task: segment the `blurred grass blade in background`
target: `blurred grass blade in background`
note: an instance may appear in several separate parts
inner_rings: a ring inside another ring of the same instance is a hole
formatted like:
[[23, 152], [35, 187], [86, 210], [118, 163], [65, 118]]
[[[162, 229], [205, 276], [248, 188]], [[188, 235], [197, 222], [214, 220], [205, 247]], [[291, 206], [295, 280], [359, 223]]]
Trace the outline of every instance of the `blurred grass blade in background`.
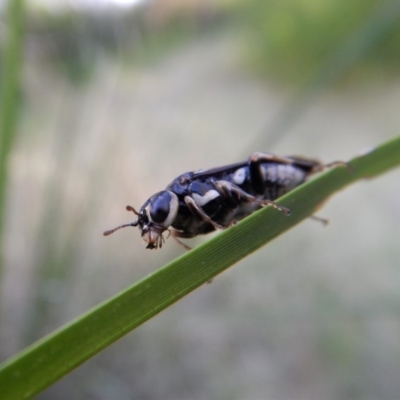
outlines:
[[383, 42], [388, 40], [394, 30], [398, 29], [400, 17], [400, 2], [396, 0], [388, 0], [379, 3], [371, 9], [370, 14], [365, 17], [336, 47], [332, 47], [331, 51], [319, 65], [316, 71], [298, 91], [290, 101], [254, 139], [249, 149], [255, 148], [267, 137], [269, 147], [274, 146], [285, 132], [300, 118], [316, 99], [322, 93], [342, 79], [358, 64], [380, 48]]
[[108, 300], [91, 311], [33, 345], [4, 363], [0, 368], [0, 391], [2, 400], [30, 398], [59, 379], [97, 353], [178, 300], [265, 244], [314, 213], [317, 208], [332, 195], [346, 186], [359, 180], [376, 176], [400, 165], [400, 136], [350, 161], [353, 168], [337, 167], [308, 182], [281, 198], [278, 203], [290, 208], [292, 213], [290, 217], [286, 217], [271, 207], [264, 208], [200, 246], [173, 261], [153, 274]]
[[[0, 78], [0, 88], [1, 92], [0, 99], [0, 238], [2, 235], [4, 224], [7, 177], [7, 165], [8, 159], [16, 134], [17, 120], [18, 122], [19, 97], [21, 90], [21, 73], [23, 49], [24, 25], [24, 0], [9, 0], [7, 5], [5, 21], [9, 21], [5, 26], [7, 33], [4, 48], [1, 55]], [[3, 260], [0, 256], [0, 276], [2, 267]]]

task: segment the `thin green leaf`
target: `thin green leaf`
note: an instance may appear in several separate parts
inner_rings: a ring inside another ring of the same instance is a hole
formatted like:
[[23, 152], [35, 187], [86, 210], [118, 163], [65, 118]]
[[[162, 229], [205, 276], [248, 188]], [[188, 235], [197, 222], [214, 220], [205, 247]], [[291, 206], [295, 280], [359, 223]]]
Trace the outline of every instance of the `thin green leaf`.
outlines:
[[136, 284], [128, 288], [64, 327], [31, 346], [5, 363], [0, 368], [0, 391], [2, 399], [25, 399], [33, 396], [124, 335], [252, 252], [314, 213], [316, 209], [334, 193], [357, 180], [373, 177], [400, 165], [400, 136], [393, 140], [351, 161], [352, 169], [344, 167], [337, 167], [323, 174], [281, 198], [279, 203], [290, 208], [292, 213], [290, 218], [270, 207], [264, 208], [195, 249], [187, 253]]
[[[8, 159], [16, 133], [16, 129], [19, 109], [18, 104], [18, 98], [21, 88], [21, 73], [23, 49], [24, 25], [24, 0], [8, 0], [7, 16], [10, 22], [7, 30], [7, 34], [4, 49], [2, 53], [1, 77], [0, 112], [0, 237], [2, 233], [5, 210], [7, 175], [7, 165]], [[1, 273], [1, 260], [0, 258], [0, 275]]]

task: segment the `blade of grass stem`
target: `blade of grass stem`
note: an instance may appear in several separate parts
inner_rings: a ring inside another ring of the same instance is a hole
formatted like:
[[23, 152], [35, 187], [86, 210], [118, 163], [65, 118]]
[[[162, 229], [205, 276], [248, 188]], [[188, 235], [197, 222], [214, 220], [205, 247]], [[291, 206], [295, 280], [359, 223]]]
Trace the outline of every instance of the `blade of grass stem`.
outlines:
[[309, 216], [334, 193], [359, 180], [376, 176], [400, 165], [400, 136], [350, 161], [353, 168], [337, 167], [322, 174], [312, 181], [308, 182], [281, 198], [278, 203], [290, 208], [292, 212], [290, 218], [270, 207], [264, 208], [200, 246], [178, 258], [154, 273], [91, 310], [87, 313], [39, 341], [7, 361], [0, 368], [0, 390], [2, 400], [14, 399], [27, 399], [39, 392], [121, 337], [157, 314], [196, 288], [202, 285], [226, 269]]
[[[21, 89], [21, 71], [23, 50], [24, 24], [24, 0], [8, 0], [7, 14], [9, 23], [7, 26], [7, 35], [4, 49], [2, 53], [2, 66], [0, 104], [0, 239], [2, 234], [4, 222], [6, 194], [7, 176], [7, 165], [8, 159], [16, 133], [16, 129], [18, 117], [18, 100]], [[2, 257], [0, 257], [0, 278], [2, 267]]]

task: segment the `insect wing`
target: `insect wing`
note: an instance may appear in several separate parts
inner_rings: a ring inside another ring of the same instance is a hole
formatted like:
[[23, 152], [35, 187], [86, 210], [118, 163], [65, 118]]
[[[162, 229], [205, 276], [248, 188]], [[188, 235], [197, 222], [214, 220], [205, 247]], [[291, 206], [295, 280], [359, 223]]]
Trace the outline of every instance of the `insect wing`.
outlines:
[[295, 166], [302, 169], [307, 172], [309, 172], [323, 165], [320, 161], [316, 159], [312, 159], [299, 156], [289, 156], [288, 158], [292, 160], [293, 160]]
[[235, 172], [238, 168], [246, 167], [248, 164], [247, 160], [242, 162], [239, 162], [234, 164], [226, 165], [227, 166], [218, 167], [206, 170], [194, 171], [193, 174], [191, 178], [192, 180], [199, 179], [205, 179], [214, 177]]

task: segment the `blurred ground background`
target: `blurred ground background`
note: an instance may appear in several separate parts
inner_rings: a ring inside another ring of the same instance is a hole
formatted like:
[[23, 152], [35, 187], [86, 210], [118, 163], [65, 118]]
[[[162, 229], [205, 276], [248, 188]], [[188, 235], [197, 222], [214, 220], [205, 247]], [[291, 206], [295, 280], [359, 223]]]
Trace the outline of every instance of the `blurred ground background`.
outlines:
[[[316, 157], [328, 161], [348, 159], [400, 133], [400, 5], [398, 1], [359, 0], [213, 1], [91, 2], [29, 1], [19, 135], [11, 159], [4, 241], [5, 263], [1, 284], [1, 361], [181, 254], [183, 250], [171, 239], [161, 251], [146, 251], [137, 230], [124, 230], [104, 239], [102, 231], [133, 219], [124, 209], [127, 203], [138, 208], [149, 196], [165, 187], [176, 176], [188, 170], [212, 167], [246, 159], [253, 150]], [[318, 214], [331, 220], [328, 228], [310, 219], [215, 279], [101, 353], [36, 398], [45, 399], [396, 399], [400, 391], [400, 303], [399, 171], [353, 186], [333, 198]], [[0, 18], [0, 47], [8, 23]], [[208, 238], [191, 240], [193, 247]]]

